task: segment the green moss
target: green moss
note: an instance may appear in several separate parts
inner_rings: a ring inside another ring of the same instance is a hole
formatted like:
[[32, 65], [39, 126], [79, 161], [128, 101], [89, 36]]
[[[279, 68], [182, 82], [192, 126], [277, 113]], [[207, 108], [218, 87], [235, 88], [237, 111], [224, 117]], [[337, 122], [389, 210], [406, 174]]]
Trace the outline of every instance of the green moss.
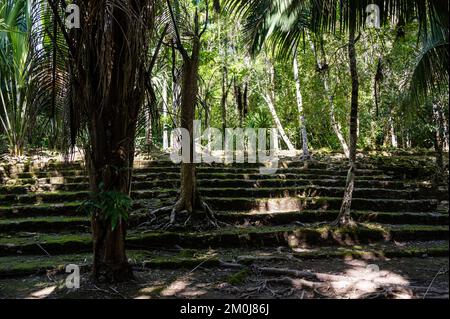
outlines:
[[0, 277], [10, 276], [14, 276], [38, 273], [48, 270], [52, 270], [59, 269], [64, 270], [67, 264], [76, 264], [80, 266], [89, 264], [93, 258], [88, 254], [74, 254], [72, 255], [64, 255], [48, 257], [44, 256], [31, 256], [9, 257], [0, 257]]
[[144, 267], [149, 268], [166, 268], [164, 269], [171, 268], [169, 269], [178, 268], [193, 268], [201, 264], [203, 266], [215, 266], [219, 265], [219, 259], [212, 257], [179, 257], [176, 256], [172, 257], [157, 257], [150, 259], [144, 261], [143, 263]]
[[234, 273], [227, 277], [226, 282], [227, 282], [232, 285], [239, 285], [243, 283], [249, 277], [251, 273], [249, 269], [247, 268], [243, 268], [245, 269], [239, 270], [240, 271]]
[[0, 206], [0, 210], [6, 210], [25, 209], [31, 209], [36, 208], [40, 209], [49, 208], [56, 209], [54, 208], [64, 209], [64, 207], [75, 207], [79, 206], [83, 202], [77, 201], [72, 201], [70, 202], [66, 202], [62, 204], [58, 203], [40, 203], [37, 205], [29, 204], [31, 205], [12, 206], [14, 205], [4, 205]]
[[68, 243], [84, 243], [88, 244], [91, 239], [91, 234], [61, 234], [57, 235], [47, 234], [40, 234], [30, 237], [29, 235], [26, 237], [17, 237], [21, 233], [17, 233], [15, 237], [11, 236], [4, 236], [0, 237], [0, 245], [13, 245], [17, 246], [30, 245], [34, 245], [37, 243], [45, 244], [49, 244], [63, 246]]
[[82, 222], [90, 220], [86, 217], [68, 216], [49, 216], [47, 217], [27, 217], [23, 218], [5, 219], [0, 219], [0, 225], [21, 224], [19, 223], [30, 222], [40, 223], [67, 222], [67, 223], [74, 222]]

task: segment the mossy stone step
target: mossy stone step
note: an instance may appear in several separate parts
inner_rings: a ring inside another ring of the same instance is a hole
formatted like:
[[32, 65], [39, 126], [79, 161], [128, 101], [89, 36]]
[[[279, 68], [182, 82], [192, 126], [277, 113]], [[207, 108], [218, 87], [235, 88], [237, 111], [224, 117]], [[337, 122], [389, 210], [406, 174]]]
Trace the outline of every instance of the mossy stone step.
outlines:
[[86, 212], [83, 212], [80, 208], [81, 202], [77, 202], [73, 202], [53, 204], [25, 205], [15, 206], [0, 206], [0, 218], [13, 218], [26, 217], [49, 216], [79, 216], [86, 215]]
[[[393, 159], [389, 159], [389, 162], [384, 161], [376, 162], [357, 162], [358, 172], [363, 173], [366, 171], [391, 172], [396, 175], [427, 174], [435, 170], [435, 166], [427, 161], [415, 162], [413, 163], [405, 161], [395, 163]], [[339, 170], [344, 171], [348, 169], [348, 163], [345, 161], [333, 161], [329, 162], [311, 161], [306, 162], [302, 161], [289, 161], [281, 160], [277, 167], [281, 170], [288, 169], [299, 170]], [[29, 168], [19, 169], [11, 167], [5, 167], [5, 171], [7, 175], [24, 174], [28, 173], [37, 175], [49, 172], [59, 172], [66, 175], [71, 171], [85, 171], [84, 165], [61, 164], [57, 166], [53, 165], [36, 168]], [[209, 164], [201, 163], [197, 163], [196, 165], [200, 171], [203, 170], [213, 171], [234, 170], [240, 171], [244, 170], [251, 171], [256, 171], [265, 164], [261, 163], [232, 163], [228, 164], [216, 163]], [[133, 170], [137, 171], [150, 172], [157, 170], [172, 171], [180, 169], [180, 165], [175, 164], [169, 161], [157, 161], [155, 162], [135, 162]]]
[[82, 201], [88, 199], [90, 192], [86, 191], [78, 191], [76, 192], [52, 192], [32, 193], [17, 195], [0, 195], [0, 203], [7, 204], [14, 204], [18, 205], [23, 204], [35, 204], [44, 203], [44, 204], [69, 202], [74, 201]]
[[[278, 246], [301, 247], [331, 245], [343, 246], [381, 242], [422, 240], [427, 241], [448, 240], [449, 226], [430, 226], [418, 225], [384, 226], [377, 224], [364, 224], [357, 228], [337, 228], [329, 226], [312, 227], [286, 226], [235, 228], [228, 228], [215, 231], [198, 233], [188, 232], [158, 232], [142, 233], [130, 232], [127, 241], [127, 248], [132, 249], [172, 248], [176, 245], [181, 245], [185, 248], [258, 247]], [[24, 255], [41, 254], [45, 252], [51, 255], [67, 253], [87, 252], [91, 247], [91, 234], [26, 234], [22, 237], [14, 237], [2, 234], [0, 238], [0, 255], [4, 256], [20, 254]]]
[[[339, 210], [342, 203], [342, 197], [296, 197], [274, 198], [249, 198], [209, 197], [204, 198], [214, 210], [230, 210], [256, 212], [281, 212], [292, 211], [315, 210]], [[438, 201], [433, 199], [414, 200], [394, 199], [370, 199], [352, 198], [352, 208], [355, 210], [368, 210], [384, 212], [429, 212], [436, 211], [438, 205]]]
[[[216, 212], [216, 217], [221, 221], [232, 224], [244, 224], [248, 222], [260, 225], [273, 226], [300, 223], [331, 222], [337, 218], [339, 211], [304, 211], [300, 212], [294, 211], [295, 212], [249, 214], [240, 212]], [[23, 232], [54, 232], [58, 231], [69, 232], [78, 231], [82, 232], [89, 231], [90, 227], [90, 218], [86, 216], [49, 216], [47, 217], [33, 217], [0, 219], [0, 232], [4, 233]], [[448, 225], [449, 221], [449, 214], [431, 213], [411, 213], [397, 212], [393, 213], [366, 211], [354, 211], [351, 216], [358, 222], [368, 222], [386, 224], [411, 224], [434, 225]], [[129, 220], [129, 229], [133, 230], [133, 228], [148, 220], [148, 216], [139, 214], [132, 213]]]
[[[346, 175], [319, 175], [307, 173], [295, 174], [292, 173], [264, 175], [258, 174], [224, 173], [197, 173], [198, 180], [228, 180], [232, 179], [237, 180], [271, 180], [275, 179], [284, 180], [298, 180], [299, 178], [308, 179], [329, 179], [345, 181]], [[68, 176], [64, 177], [51, 177], [37, 178], [11, 179], [5, 182], [7, 186], [43, 185], [51, 184], [56, 185], [79, 183], [83, 183], [87, 184], [89, 179], [88, 176]], [[180, 172], [174, 172], [170, 173], [158, 172], [160, 173], [136, 174], [133, 175], [133, 181], [137, 182], [161, 180], [171, 180], [180, 179]], [[392, 180], [392, 176], [382, 175], [368, 176], [356, 176], [356, 181], [361, 180], [388, 181]]]
[[51, 216], [47, 217], [33, 217], [0, 219], [0, 232], [4, 233], [19, 232], [44, 232], [69, 231], [86, 232], [90, 231], [90, 218], [83, 216]]
[[[215, 188], [199, 187], [199, 190], [202, 195], [208, 197], [244, 197], [259, 198], [270, 197], [272, 198], [302, 196], [342, 197], [344, 193], [344, 187], [327, 187], [312, 185], [295, 187], [249, 188], [236, 187], [232, 188], [225, 188], [217, 184]], [[88, 199], [90, 193], [87, 191], [58, 191], [56, 192], [45, 192], [24, 194], [18, 195], [14, 194], [6, 195], [0, 195], [0, 202], [6, 204], [25, 204], [48, 203], [56, 203], [74, 201], [82, 201]], [[355, 187], [353, 196], [359, 198], [366, 198], [415, 199], [430, 199], [443, 198], [448, 194], [443, 190], [388, 190], [380, 188], [361, 188]], [[130, 196], [134, 199], [143, 199], [167, 197], [172, 197], [177, 195], [180, 191], [175, 187], [168, 189], [161, 189], [155, 188], [148, 190], [133, 190]]]
[[[333, 222], [337, 217], [340, 211], [336, 210], [323, 211], [317, 210], [307, 210], [299, 212], [297, 211], [274, 213], [254, 213], [252, 214], [240, 212], [216, 212], [217, 219], [227, 223], [242, 223], [246, 221], [252, 223], [271, 226], [276, 225], [282, 225], [296, 223], [304, 223]], [[370, 222], [372, 223], [405, 225], [410, 224], [433, 225], [449, 225], [449, 214], [433, 213], [388, 212], [360, 211], [352, 211], [351, 215], [354, 220], [361, 223]]]
[[[200, 187], [199, 189], [202, 195], [209, 197], [250, 197], [254, 198], [269, 197], [282, 197], [305, 196], [342, 197], [346, 188], [342, 187], [322, 186], [312, 185], [296, 187], [246, 188], [241, 187], [227, 188], [222, 188], [218, 185], [215, 187], [204, 188]], [[445, 191], [433, 190], [392, 190], [380, 188], [361, 188], [356, 185], [352, 196], [359, 198], [368, 198], [372, 199], [376, 198], [403, 199], [427, 199], [440, 198], [447, 194]], [[134, 192], [139, 194], [139, 191]]]
[[[227, 197], [203, 197], [213, 209], [218, 211], [265, 212], [282, 212], [312, 210], [339, 210], [342, 202], [342, 197], [299, 197], [267, 198], [251, 198], [241, 197], [237, 198]], [[398, 199], [370, 199], [354, 198], [352, 201], [352, 209], [359, 211], [402, 212], [436, 212], [440, 201], [433, 199], [412, 200]], [[64, 203], [47, 203], [35, 205], [0, 206], [0, 218], [12, 218], [46, 216], [81, 216], [87, 213], [81, 209], [82, 202], [73, 201]], [[132, 210], [144, 208], [150, 210], [158, 206], [167, 205], [175, 201], [176, 197], [172, 192], [157, 192], [153, 193], [147, 193], [146, 200], [135, 200]], [[157, 194], [158, 198], [150, 196]]]
[[[302, 260], [330, 258], [377, 260], [388, 258], [409, 257], [443, 257], [448, 256], [449, 246], [447, 241], [438, 241], [425, 243], [417, 242], [405, 243], [400, 246], [391, 244], [367, 245], [358, 245], [346, 247], [322, 247], [315, 249], [296, 251], [296, 249], [281, 253], [273, 249], [223, 249], [218, 250], [210, 249], [185, 249], [177, 251], [135, 251], [131, 250], [127, 251], [129, 262], [134, 266], [140, 268], [183, 269], [192, 269], [200, 264], [204, 267], [216, 267], [220, 265], [220, 261], [237, 262], [246, 265], [270, 261], [284, 261], [288, 258], [292, 263], [292, 257]], [[89, 272], [92, 261], [92, 253], [83, 254], [69, 254], [53, 256], [14, 256], [0, 257], [0, 278], [15, 277], [43, 274], [49, 272], [64, 272], [67, 264], [76, 264], [84, 270]]]
[[[345, 187], [345, 178], [335, 179], [326, 178], [324, 179], [298, 179], [256, 179], [250, 180], [228, 179], [210, 179], [212, 180], [199, 179], [198, 184], [200, 188], [252, 188], [256, 189], [263, 188], [301, 187], [314, 185], [318, 187]], [[384, 180], [386, 181], [357, 179], [354, 187], [370, 189], [375, 188], [380, 188], [388, 190], [404, 190], [420, 192], [420, 196], [426, 197], [433, 194], [443, 199], [448, 198], [448, 192], [445, 187], [437, 190], [430, 185], [422, 182], [412, 181], [398, 181]], [[89, 183], [80, 182], [82, 183], [48, 184], [42, 183], [38, 185], [32, 184], [21, 186], [0, 186], [0, 195], [9, 195], [10, 198], [13, 195], [23, 195], [37, 190], [40, 192], [66, 192], [89, 191]], [[177, 188], [180, 184], [180, 178], [175, 179], [169, 179], [146, 181], [136, 181], [132, 182], [132, 190], [151, 190], [157, 188]]]
[[364, 227], [352, 228], [337, 228], [329, 226], [309, 227], [288, 226], [256, 227], [224, 229], [219, 231], [199, 234], [193, 233], [154, 233], [131, 235], [129, 241], [130, 247], [140, 248], [147, 247], [171, 247], [175, 245], [182, 245], [187, 248], [249, 247], [287, 246], [292, 247], [310, 247], [328, 245], [344, 246], [358, 244], [395, 241], [426, 240], [448, 240], [448, 226], [429, 226], [419, 225], [383, 226], [376, 224], [364, 224]]
[[13, 195], [25, 194], [29, 191], [29, 187], [27, 186], [4, 186], [0, 184], [0, 196], [2, 195], [6, 195], [15, 194]]
[[[305, 174], [331, 176], [347, 176], [347, 169], [329, 169], [307, 168], [278, 168], [275, 174]], [[61, 171], [56, 170], [52, 171], [34, 172], [17, 174], [17, 177], [26, 179], [30, 178], [62, 177], [86, 176], [87, 172], [83, 170], [65, 170]], [[232, 167], [203, 167], [201, 166], [197, 168], [198, 173], [213, 174], [260, 174], [259, 169], [258, 168]], [[180, 167], [152, 167], [150, 168], [140, 168], [132, 170], [134, 174], [171, 173], [180, 172]], [[358, 176], [366, 176], [383, 175], [383, 170], [366, 169], [357, 170]]]
[[[215, 187], [232, 188], [236, 187], [247, 188], [289, 187], [311, 186], [310, 185], [333, 187], [344, 187], [346, 182], [344, 178], [340, 179], [328, 179], [271, 179], [261, 180], [217, 179], [207, 180], [201, 179], [197, 182], [199, 187]], [[428, 193], [433, 192], [432, 186], [420, 182], [412, 181], [389, 181], [366, 180], [358, 179], [354, 186], [361, 188], [378, 188], [398, 190], [418, 190]], [[180, 179], [164, 179], [166, 180], [143, 181], [136, 181], [132, 182], [132, 190], [148, 190], [156, 188], [168, 188], [179, 187], [180, 183]], [[89, 183], [67, 183], [65, 184], [43, 184], [36, 187], [41, 191], [84, 191], [89, 189]], [[33, 185], [17, 186], [4, 187], [0, 186], [0, 194], [25, 194]], [[442, 192], [446, 192], [443, 188]]]
[[11, 176], [11, 178], [28, 179], [36, 179], [48, 177], [62, 177], [60, 178], [66, 177], [83, 176], [87, 176], [87, 172], [84, 170], [47, 170], [49, 171], [45, 171], [25, 172], [16, 174]]

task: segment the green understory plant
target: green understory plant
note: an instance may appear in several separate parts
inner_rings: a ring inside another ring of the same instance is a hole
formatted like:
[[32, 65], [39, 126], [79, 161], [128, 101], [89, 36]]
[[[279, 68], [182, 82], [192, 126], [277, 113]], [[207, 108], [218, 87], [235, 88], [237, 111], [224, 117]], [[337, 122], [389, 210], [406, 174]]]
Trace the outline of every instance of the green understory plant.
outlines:
[[132, 207], [132, 201], [130, 197], [126, 194], [121, 192], [115, 191], [108, 191], [104, 189], [104, 185], [100, 183], [100, 190], [98, 193], [94, 193], [89, 200], [86, 201], [82, 204], [81, 209], [91, 214], [97, 210], [101, 211], [104, 219], [110, 221], [113, 232], [117, 226], [122, 220], [126, 222], [129, 217], [129, 212]]

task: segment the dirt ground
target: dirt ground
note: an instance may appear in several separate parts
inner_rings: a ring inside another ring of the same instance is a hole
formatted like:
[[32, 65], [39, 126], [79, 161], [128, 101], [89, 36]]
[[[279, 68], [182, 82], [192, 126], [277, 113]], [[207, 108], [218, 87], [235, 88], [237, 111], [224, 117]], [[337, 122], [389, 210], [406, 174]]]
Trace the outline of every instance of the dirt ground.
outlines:
[[[369, 262], [361, 260], [328, 259], [322, 260], [291, 260], [266, 263], [262, 261], [250, 267], [241, 269], [226, 267], [205, 268], [201, 264], [191, 269], [135, 269], [136, 281], [114, 285], [97, 285], [91, 282], [87, 273], [82, 274], [80, 289], [70, 290], [65, 287], [66, 274], [50, 274], [39, 276], [24, 277], [19, 279], [0, 279], [0, 298], [30, 298], [35, 299], [52, 298], [108, 298], [125, 298], [142, 299], [167, 298], [306, 298], [448, 298], [449, 285], [448, 270], [449, 258], [399, 258]], [[291, 270], [314, 272], [314, 280], [297, 275]], [[285, 270], [276, 274], [265, 271], [267, 267]]]

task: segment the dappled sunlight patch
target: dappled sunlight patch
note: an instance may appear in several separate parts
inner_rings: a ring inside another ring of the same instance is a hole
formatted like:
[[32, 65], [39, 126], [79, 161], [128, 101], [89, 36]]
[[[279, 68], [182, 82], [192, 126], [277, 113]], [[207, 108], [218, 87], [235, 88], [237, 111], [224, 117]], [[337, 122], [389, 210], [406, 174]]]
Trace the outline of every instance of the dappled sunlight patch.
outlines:
[[47, 287], [34, 292], [30, 294], [30, 296], [26, 299], [42, 299], [46, 298], [50, 295], [56, 290], [57, 286], [55, 285], [53, 286]]
[[182, 296], [186, 298], [192, 298], [199, 297], [206, 294], [208, 291], [208, 284], [202, 283], [197, 284], [192, 286], [189, 286], [186, 290], [180, 293], [179, 296]]
[[303, 246], [299, 246], [291, 247], [292, 251], [295, 253], [309, 253], [318, 251], [318, 249], [314, 249], [305, 245]]
[[380, 269], [378, 265], [370, 264], [362, 260], [351, 260], [344, 262], [351, 267], [345, 271], [341, 279], [330, 282], [330, 286], [337, 292], [342, 294], [350, 298], [356, 298], [369, 297], [372, 293], [375, 298], [380, 291], [393, 292], [393, 298], [410, 298], [412, 297], [408, 290], [409, 280], [403, 276], [391, 271]]
[[160, 292], [160, 295], [166, 297], [174, 296], [185, 290], [189, 285], [191, 281], [186, 275], [186, 277], [178, 279], [174, 281]]
[[151, 299], [153, 294], [154, 295], [161, 293], [165, 288], [164, 284], [161, 282], [157, 282], [150, 286], [145, 287], [141, 289], [138, 292], [138, 296], [134, 298], [137, 299]]

